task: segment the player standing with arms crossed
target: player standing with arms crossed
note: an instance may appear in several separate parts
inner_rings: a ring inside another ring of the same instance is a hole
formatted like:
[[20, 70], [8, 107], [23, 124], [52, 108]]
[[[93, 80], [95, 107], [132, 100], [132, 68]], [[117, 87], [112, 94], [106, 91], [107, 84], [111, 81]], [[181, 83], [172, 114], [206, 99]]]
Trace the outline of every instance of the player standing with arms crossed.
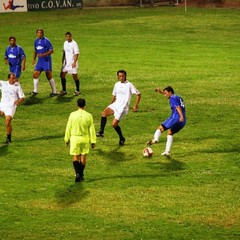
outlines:
[[160, 88], [156, 88], [155, 91], [160, 93], [164, 95], [165, 97], [169, 99], [170, 107], [172, 111], [171, 116], [161, 124], [155, 132], [154, 137], [153, 139], [147, 142], [148, 146], [159, 142], [159, 139], [163, 131], [168, 130], [167, 140], [166, 145], [165, 151], [161, 154], [164, 156], [170, 157], [170, 151], [173, 141], [173, 135], [178, 132], [184, 127], [186, 123], [185, 106], [183, 100], [180, 96], [175, 95], [173, 89], [170, 85], [162, 90]]
[[[53, 97], [57, 95], [56, 91], [55, 82], [52, 76], [52, 64], [51, 55], [53, 52], [53, 48], [51, 43], [48, 38], [44, 37], [44, 29], [40, 28], [36, 30], [37, 37], [34, 42], [34, 47], [33, 62], [33, 66], [35, 66], [33, 74], [33, 78], [34, 90], [29, 94], [34, 95], [38, 94], [38, 87], [39, 79], [38, 79], [42, 71], [44, 71], [49, 82], [52, 90], [52, 92], [49, 97]], [[38, 61], [35, 67], [36, 56], [37, 57], [38, 55]]]
[[61, 90], [60, 95], [65, 95], [67, 94], [66, 85], [66, 75], [67, 73], [72, 74], [72, 76], [75, 82], [76, 87], [76, 91], [74, 93], [75, 96], [78, 96], [80, 93], [80, 82], [79, 80], [77, 70], [78, 72], [78, 57], [80, 53], [78, 45], [72, 38], [72, 34], [68, 31], [65, 35], [66, 39], [63, 46], [62, 66], [61, 75], [60, 73], [62, 88], [62, 92]]

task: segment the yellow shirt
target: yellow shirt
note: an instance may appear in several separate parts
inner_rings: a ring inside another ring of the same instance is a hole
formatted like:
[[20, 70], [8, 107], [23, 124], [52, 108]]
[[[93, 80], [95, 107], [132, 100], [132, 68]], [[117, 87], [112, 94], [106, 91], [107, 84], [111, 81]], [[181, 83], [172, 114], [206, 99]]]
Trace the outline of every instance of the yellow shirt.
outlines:
[[96, 137], [95, 128], [93, 122], [93, 118], [91, 114], [86, 111], [82, 109], [78, 109], [78, 110], [71, 113], [68, 120], [66, 128], [64, 140], [65, 142], [69, 142], [71, 136], [79, 136], [83, 137], [91, 143], [96, 143]]

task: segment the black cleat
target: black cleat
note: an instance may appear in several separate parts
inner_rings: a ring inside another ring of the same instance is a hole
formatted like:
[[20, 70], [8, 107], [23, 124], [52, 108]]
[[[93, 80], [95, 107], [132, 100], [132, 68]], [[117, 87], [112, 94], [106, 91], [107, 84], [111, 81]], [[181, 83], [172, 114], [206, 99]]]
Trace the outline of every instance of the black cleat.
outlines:
[[56, 93], [52, 93], [51, 92], [50, 97], [54, 97], [60, 95]]
[[29, 93], [30, 95], [35, 96], [39, 93], [37, 92], [32, 91], [32, 92]]
[[11, 140], [7, 138], [5, 143], [8, 144], [12, 143], [12, 141]]
[[125, 142], [125, 138], [121, 139], [120, 138], [119, 145], [120, 146], [124, 146]]
[[104, 133], [103, 135], [102, 131], [100, 131], [96, 133], [96, 136], [99, 137], [104, 137]]
[[80, 174], [77, 173], [76, 175], [75, 182], [80, 182], [81, 181], [81, 177]]
[[63, 96], [67, 94], [67, 91], [60, 91], [59, 95]]

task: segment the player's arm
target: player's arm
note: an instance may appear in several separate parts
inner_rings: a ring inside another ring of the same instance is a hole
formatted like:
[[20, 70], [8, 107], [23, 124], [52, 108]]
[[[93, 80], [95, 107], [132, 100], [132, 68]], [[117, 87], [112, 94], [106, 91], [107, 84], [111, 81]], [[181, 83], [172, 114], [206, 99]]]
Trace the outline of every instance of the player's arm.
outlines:
[[116, 96], [113, 96], [111, 102], [112, 103], [116, 101]]
[[162, 90], [158, 87], [155, 89], [155, 92], [160, 92], [158, 93], [164, 94]]
[[176, 109], [179, 114], [180, 118], [179, 120], [180, 122], [184, 122], [184, 118], [182, 110], [180, 106], [177, 106]]
[[133, 111], [136, 112], [138, 110], [138, 106], [141, 99], [141, 94], [140, 93], [136, 95], [136, 99], [135, 103], [133, 107]]
[[66, 65], [65, 64], [65, 51], [63, 49], [62, 60], [62, 66]]
[[26, 58], [25, 56], [22, 60], [21, 69], [24, 70], [25, 70], [26, 66], [25, 68], [26, 64]]
[[75, 54], [74, 57], [73, 63], [72, 64], [72, 68], [75, 68], [76, 67], [76, 63], [78, 59], [79, 54]]
[[32, 64], [34, 66], [36, 61], [37, 53], [36, 49], [35, 48], [33, 55], [33, 59]]
[[40, 58], [45, 57], [52, 54], [53, 53], [53, 49], [49, 49], [47, 52], [43, 53], [39, 53], [38, 56]]
[[19, 98], [16, 102], [15, 100], [15, 105], [17, 105], [17, 106], [21, 104], [25, 99], [26, 98], [21, 97], [23, 98]]

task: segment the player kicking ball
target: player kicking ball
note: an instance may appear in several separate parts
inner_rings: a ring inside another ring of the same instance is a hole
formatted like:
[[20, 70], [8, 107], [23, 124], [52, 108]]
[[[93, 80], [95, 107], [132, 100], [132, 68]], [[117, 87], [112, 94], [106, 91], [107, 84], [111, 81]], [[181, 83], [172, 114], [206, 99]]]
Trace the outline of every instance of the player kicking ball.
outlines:
[[183, 100], [180, 96], [175, 95], [172, 87], [168, 86], [162, 90], [160, 88], [156, 88], [154, 92], [158, 92], [162, 94], [167, 98], [169, 99], [170, 107], [172, 111], [171, 116], [160, 125], [155, 132], [154, 135], [153, 139], [147, 142], [148, 146], [159, 142], [159, 139], [163, 131], [168, 130], [166, 146], [165, 150], [162, 154], [163, 156], [170, 157], [170, 150], [172, 146], [173, 142], [173, 135], [178, 132], [184, 127], [186, 123], [185, 106]]

